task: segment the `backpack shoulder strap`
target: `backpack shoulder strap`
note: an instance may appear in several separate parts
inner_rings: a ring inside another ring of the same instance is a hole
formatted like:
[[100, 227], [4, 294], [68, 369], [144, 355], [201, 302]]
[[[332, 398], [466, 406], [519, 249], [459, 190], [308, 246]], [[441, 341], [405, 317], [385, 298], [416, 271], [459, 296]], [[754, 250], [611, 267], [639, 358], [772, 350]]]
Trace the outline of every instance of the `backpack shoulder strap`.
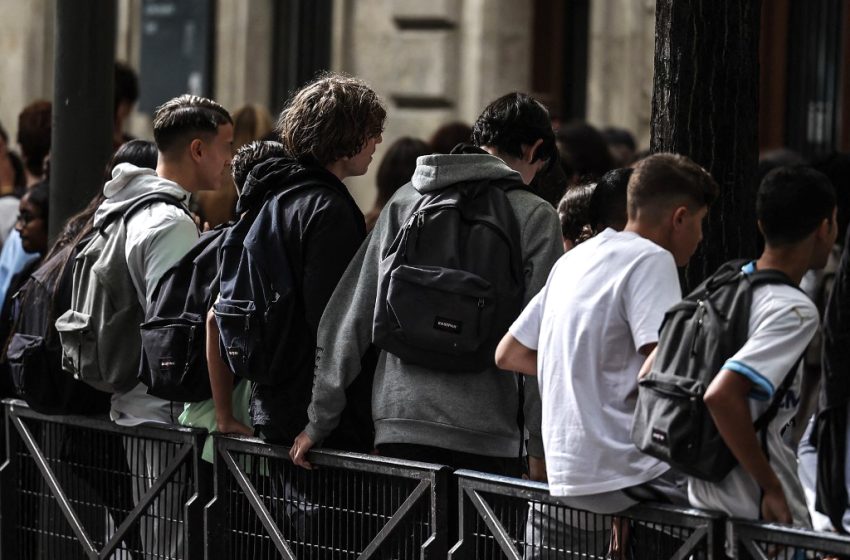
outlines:
[[191, 218], [191, 214], [181, 200], [173, 196], [162, 193], [153, 193], [141, 197], [126, 209], [123, 213], [115, 215], [104, 221], [98, 229], [102, 232], [109, 225], [120, 216], [125, 223], [133, 216], [140, 211], [150, 205], [158, 202], [162, 202], [181, 209]]

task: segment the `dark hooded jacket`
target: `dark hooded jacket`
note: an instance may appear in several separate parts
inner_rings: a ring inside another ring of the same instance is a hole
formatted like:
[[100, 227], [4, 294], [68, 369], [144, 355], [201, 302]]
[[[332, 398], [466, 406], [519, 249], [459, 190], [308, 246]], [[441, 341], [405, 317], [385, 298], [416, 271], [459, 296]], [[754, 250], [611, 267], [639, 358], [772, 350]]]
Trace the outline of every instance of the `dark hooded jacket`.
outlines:
[[315, 162], [276, 157], [259, 165], [248, 176], [237, 206], [239, 212], [255, 207], [256, 203], [275, 191], [298, 184], [307, 186], [281, 198], [281, 203], [275, 207], [279, 214], [269, 221], [280, 229], [269, 236], [281, 240], [291, 269], [296, 294], [294, 315], [295, 321], [289, 335], [298, 340], [290, 340], [287, 346], [298, 350], [286, 358], [284, 367], [289, 371], [279, 373], [287, 382], [272, 386], [255, 384], [251, 404], [252, 421], [266, 439], [278, 443], [290, 443], [307, 422], [307, 407], [310, 402], [318, 325], [330, 297], [347, 266], [366, 236], [364, 217], [345, 186], [338, 178]]

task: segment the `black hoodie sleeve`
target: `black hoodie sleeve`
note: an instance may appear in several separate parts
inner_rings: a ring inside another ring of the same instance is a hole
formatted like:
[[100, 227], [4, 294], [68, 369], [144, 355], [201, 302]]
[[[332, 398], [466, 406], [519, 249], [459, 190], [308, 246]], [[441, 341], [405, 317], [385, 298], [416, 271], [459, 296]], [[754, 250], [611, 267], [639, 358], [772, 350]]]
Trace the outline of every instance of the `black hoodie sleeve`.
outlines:
[[310, 217], [302, 234], [303, 260], [303, 291], [306, 320], [312, 332], [317, 332], [319, 323], [325, 308], [337, 284], [365, 237], [365, 222], [362, 214], [341, 197], [332, 194], [316, 197], [311, 207]]

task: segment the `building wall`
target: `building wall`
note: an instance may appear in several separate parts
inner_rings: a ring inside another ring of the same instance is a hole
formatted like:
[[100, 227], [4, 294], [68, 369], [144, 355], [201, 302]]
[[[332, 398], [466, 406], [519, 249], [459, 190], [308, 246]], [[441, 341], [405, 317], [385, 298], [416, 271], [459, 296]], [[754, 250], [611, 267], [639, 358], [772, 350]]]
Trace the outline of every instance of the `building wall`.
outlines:
[[649, 147], [654, 55], [655, 0], [596, 0], [591, 3], [587, 96], [587, 121], [597, 126], [621, 126], [633, 131], [640, 147]]
[[[531, 68], [532, 1], [498, 0], [334, 0], [332, 69], [363, 77], [386, 100], [389, 116], [383, 142], [379, 147], [368, 175], [348, 181], [358, 203], [366, 211], [374, 200], [374, 175], [384, 153], [393, 140], [405, 135], [427, 139], [437, 127], [454, 119], [472, 123], [486, 103], [511, 90], [530, 90]], [[593, 0], [591, 7], [588, 72], [588, 121], [596, 125], [619, 125], [633, 130], [642, 146], [648, 145], [652, 81], [655, 0]], [[270, 105], [274, 0], [217, 0], [215, 98], [230, 110], [252, 102]], [[28, 101], [41, 97], [52, 98], [54, 0], [0, 0], [0, 46], [4, 55], [0, 60], [0, 118], [14, 139], [17, 114]], [[118, 0], [116, 58], [139, 67], [141, 0]], [[127, 127], [132, 135], [151, 139], [150, 117], [136, 112]]]
[[379, 146], [368, 175], [347, 181], [355, 198], [364, 210], [370, 208], [375, 197], [374, 176], [382, 157], [388, 146], [401, 136], [413, 136], [427, 140], [437, 127], [453, 120], [462, 120], [471, 124], [488, 102], [509, 91], [527, 89], [530, 82], [530, 41], [531, 13], [530, 3], [511, 0], [434, 0], [427, 2], [416, 0], [336, 0], [334, 69], [356, 75], [367, 81], [387, 102], [388, 117], [383, 144]]
[[0, 120], [10, 136], [10, 145], [14, 146], [17, 130], [17, 117], [23, 107], [35, 99], [53, 99], [53, 22], [56, 0], [0, 0], [0, 51], [3, 55], [0, 59]]

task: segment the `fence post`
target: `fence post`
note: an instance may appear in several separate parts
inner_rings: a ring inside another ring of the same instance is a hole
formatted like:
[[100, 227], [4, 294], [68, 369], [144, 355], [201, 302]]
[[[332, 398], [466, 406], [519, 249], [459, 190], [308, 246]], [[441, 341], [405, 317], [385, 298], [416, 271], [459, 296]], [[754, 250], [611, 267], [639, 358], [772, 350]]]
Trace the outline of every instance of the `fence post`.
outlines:
[[201, 456], [205, 440], [207, 434], [196, 434], [193, 438], [193, 452], [191, 456], [192, 463], [190, 469], [195, 481], [195, 495], [185, 507], [187, 553], [187, 557], [193, 560], [203, 558], [205, 554], [205, 508], [212, 496], [213, 480], [213, 468], [202, 460]]
[[457, 529], [458, 533], [456, 543], [450, 543], [450, 548], [448, 556], [449, 560], [472, 560], [473, 544], [471, 537], [474, 530], [475, 516], [475, 511], [470, 510], [470, 503], [462, 484], [461, 485], [457, 479], [454, 488], [456, 495], [455, 507], [457, 507]]
[[229, 475], [228, 469], [221, 456], [218, 435], [213, 435], [214, 447], [212, 497], [204, 508], [204, 527], [206, 538], [204, 542], [206, 560], [215, 560], [228, 557], [232, 549], [231, 540], [232, 514], [228, 505], [229, 498], [226, 494], [226, 479]]
[[14, 496], [18, 476], [13, 451], [16, 447], [13, 440], [16, 436], [16, 431], [11, 427], [9, 406], [4, 404], [2, 413], [4, 444], [2, 451], [3, 455], [0, 465], [0, 558], [14, 558], [19, 549], [17, 545], [15, 528], [17, 511]]
[[453, 472], [449, 467], [445, 467], [434, 473], [431, 509], [431, 514], [434, 536], [433, 540], [427, 541], [422, 548], [422, 560], [440, 560], [447, 557], [449, 547], [453, 544], [450, 537], [451, 531], [449, 524], [452, 493], [453, 479]]

